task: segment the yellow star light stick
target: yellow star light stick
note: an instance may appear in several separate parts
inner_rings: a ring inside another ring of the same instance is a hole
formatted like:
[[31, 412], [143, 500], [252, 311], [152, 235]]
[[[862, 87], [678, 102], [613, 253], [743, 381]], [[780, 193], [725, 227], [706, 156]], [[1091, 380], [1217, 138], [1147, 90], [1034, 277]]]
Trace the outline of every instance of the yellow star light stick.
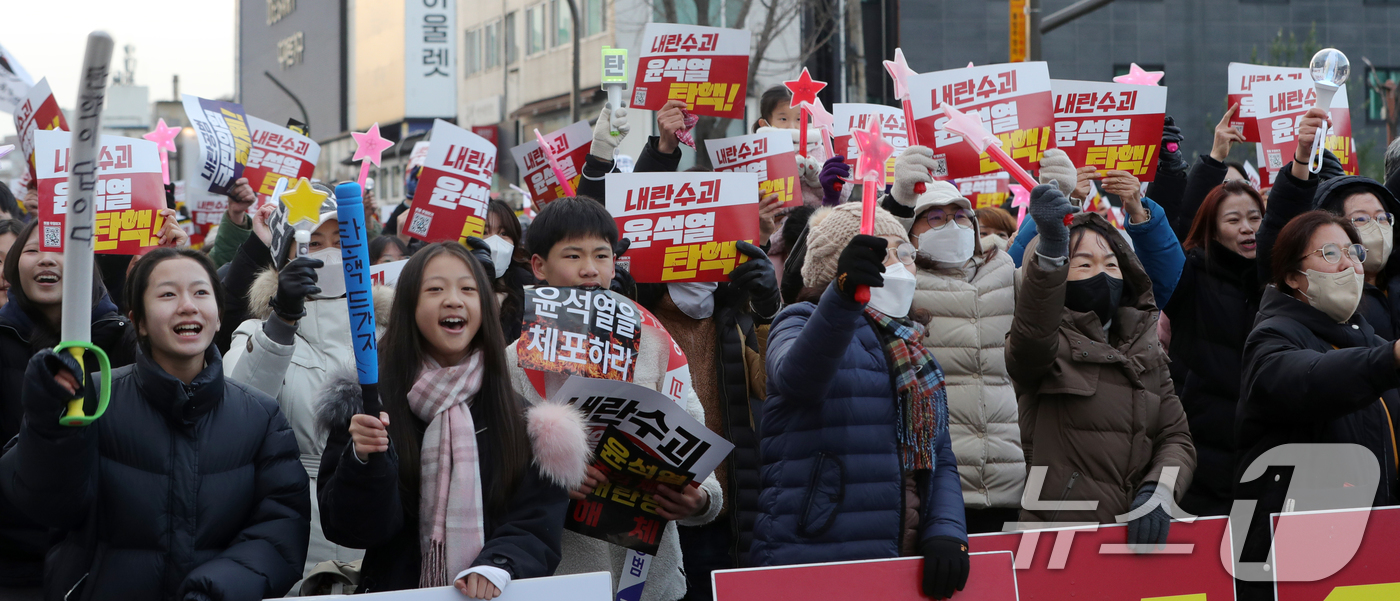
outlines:
[[315, 190], [308, 179], [303, 177], [298, 179], [295, 187], [291, 190], [280, 195], [281, 202], [287, 206], [286, 223], [296, 228], [295, 239], [297, 243], [297, 253], [299, 257], [308, 254], [311, 229], [318, 222], [320, 208], [329, 195]]

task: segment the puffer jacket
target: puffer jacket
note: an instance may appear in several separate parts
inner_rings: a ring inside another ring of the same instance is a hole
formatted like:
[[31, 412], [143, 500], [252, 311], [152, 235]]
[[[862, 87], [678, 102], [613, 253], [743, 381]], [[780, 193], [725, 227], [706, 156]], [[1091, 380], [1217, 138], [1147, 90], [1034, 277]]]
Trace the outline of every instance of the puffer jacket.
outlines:
[[[297, 460], [296, 439], [274, 400], [251, 387], [224, 377], [219, 352], [211, 346], [205, 353], [206, 368], [186, 385], [140, 353], [136, 364], [113, 371], [110, 406], [102, 417], [88, 427], [64, 427], [54, 419], [26, 419], [16, 445], [0, 459], [0, 485], [28, 517], [61, 533], [62, 539], [48, 557], [44, 587], [47, 600], [188, 600], [253, 601], [284, 595], [300, 577], [309, 531], [310, 502], [307, 477]], [[64, 392], [39, 368], [27, 373], [24, 395], [48, 406], [59, 406]]]
[[[773, 322], [766, 359], [768, 395], [760, 420], [761, 493], [750, 558], [755, 565], [766, 566], [900, 557], [909, 525], [914, 528], [914, 547], [938, 535], [967, 540], [963, 496], [948, 430], [938, 432], [934, 469], [906, 474], [901, 465], [898, 437], [902, 429], [892, 376], [879, 335], [868, 322], [861, 304], [843, 298], [832, 285], [825, 290], [818, 304], [800, 303], [784, 309]], [[917, 503], [917, 516], [906, 515], [908, 491]], [[913, 480], [915, 490], [905, 491], [906, 480]]]
[[[326, 444], [326, 434], [317, 428], [316, 401], [333, 371], [354, 362], [349, 312], [345, 298], [313, 300], [305, 302], [306, 315], [294, 325], [289, 325], [273, 315], [269, 302], [277, 292], [277, 272], [268, 268], [259, 274], [249, 290], [248, 307], [253, 319], [245, 320], [234, 332], [230, 349], [224, 359], [225, 376], [250, 385], [276, 399], [296, 435], [301, 461], [310, 479], [312, 500], [316, 499], [317, 472]], [[321, 527], [319, 505], [312, 502], [312, 532], [305, 567], [307, 572], [320, 562], [331, 560], [354, 561], [364, 556], [362, 551], [337, 546], [327, 541]], [[385, 285], [373, 288], [377, 328], [382, 335], [392, 302], [393, 290]]]
[[1097, 500], [1095, 511], [1042, 511], [1031, 508], [1022, 510], [1022, 521], [1116, 523], [1115, 516], [1126, 513], [1142, 485], [1160, 481], [1164, 467], [1178, 467], [1173, 489], [1177, 503], [1189, 486], [1197, 459], [1184, 412], [1168, 375], [1168, 357], [1156, 334], [1157, 311], [1152, 296], [1152, 283], [1140, 262], [1107, 221], [1094, 212], [1075, 215], [1072, 225], [1095, 228], [1112, 245], [1125, 279], [1122, 303], [1107, 334], [1095, 313], [1078, 313], [1065, 307], [1068, 262], [1053, 268], [1029, 245], [1014, 318], [1006, 348], [1007, 367], [1018, 396], [1023, 448], [1032, 473], [1039, 467], [1047, 468], [1038, 502]]
[[925, 310], [931, 315], [923, 345], [935, 355], [944, 371], [947, 388], [950, 433], [958, 465], [965, 506], [972, 509], [1019, 507], [1026, 476], [1015, 393], [1006, 370], [1004, 347], [1015, 304], [1015, 267], [1008, 253], [997, 250], [985, 254], [977, 244], [976, 255], [960, 268], [931, 268], [921, 263], [916, 275], [917, 284], [912, 308]]

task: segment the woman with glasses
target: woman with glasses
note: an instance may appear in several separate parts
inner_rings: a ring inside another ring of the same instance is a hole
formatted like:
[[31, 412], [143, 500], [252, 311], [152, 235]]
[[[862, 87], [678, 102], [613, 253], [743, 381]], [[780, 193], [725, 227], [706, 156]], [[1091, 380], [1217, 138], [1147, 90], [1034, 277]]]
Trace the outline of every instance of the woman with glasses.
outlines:
[[[1300, 464], [1290, 477], [1276, 473], [1279, 468], [1270, 468], [1258, 476], [1246, 473], [1255, 457], [1286, 444], [1352, 444], [1364, 446], [1374, 457], [1381, 477], [1372, 499], [1352, 499], [1356, 504], [1391, 505], [1397, 501], [1393, 415], [1386, 406], [1395, 407], [1400, 379], [1400, 344], [1381, 338], [1357, 309], [1363, 295], [1363, 266], [1371, 255], [1350, 220], [1325, 211], [1311, 211], [1294, 218], [1281, 230], [1273, 247], [1271, 284], [1263, 293], [1255, 326], [1244, 347], [1241, 397], [1236, 416], [1237, 446], [1243, 453], [1235, 486], [1236, 499], [1258, 500], [1242, 561], [1263, 562], [1268, 549], [1269, 513], [1283, 510], [1286, 495], [1296, 499], [1291, 510], [1335, 508], [1309, 504], [1320, 496], [1337, 501], [1363, 490], [1378, 474], [1363, 463], [1309, 470]], [[1244, 583], [1240, 599], [1269, 598], [1268, 586], [1259, 591]]]

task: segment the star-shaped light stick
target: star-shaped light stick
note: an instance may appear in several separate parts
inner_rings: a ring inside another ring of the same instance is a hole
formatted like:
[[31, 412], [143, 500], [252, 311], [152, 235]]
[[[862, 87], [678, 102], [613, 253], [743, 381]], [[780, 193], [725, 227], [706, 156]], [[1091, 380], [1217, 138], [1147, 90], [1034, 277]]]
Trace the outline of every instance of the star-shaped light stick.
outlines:
[[[357, 148], [351, 160], [362, 162], [358, 180], [362, 190], [364, 189], [369, 171], [369, 162], [378, 167], [381, 163], [382, 152], [392, 146], [393, 142], [384, 138], [380, 135], [379, 126], [376, 121], [366, 133], [351, 132], [351, 136], [357, 144]], [[364, 161], [368, 158], [368, 163]]]
[[1026, 218], [1030, 199], [1029, 191], [1023, 186], [1019, 184], [1011, 184], [1009, 188], [1013, 196], [1011, 207], [1018, 209], [1017, 220], [1017, 228], [1019, 229]]
[[1118, 76], [1113, 78], [1114, 82], [1122, 84], [1157, 86], [1164, 75], [1164, 71], [1145, 71], [1135, 63], [1131, 63], [1129, 74]]
[[162, 117], [158, 122], [155, 130], [141, 136], [147, 140], [156, 143], [158, 148], [164, 184], [169, 185], [171, 182], [169, 174], [168, 152], [176, 152], [177, 148], [173, 141], [180, 132], [182, 128], [174, 127], [168, 127]]
[[1029, 190], [1034, 188], [1038, 183], [1000, 147], [1001, 141], [995, 136], [985, 130], [978, 113], [965, 114], [946, 103], [941, 103], [940, 107], [948, 118], [943, 128], [958, 135], [979, 154], [986, 153], [1023, 186]]
[[914, 122], [912, 115], [912, 105], [908, 88], [908, 77], [918, 74], [908, 67], [901, 48], [896, 48], [894, 61], [884, 61], [884, 65], [894, 82], [895, 97], [902, 102], [905, 120], [908, 144], [910, 146], [918, 145], [917, 137], [913, 126]]
[[290, 191], [280, 195], [281, 202], [287, 207], [286, 218], [286, 223], [296, 228], [296, 241], [298, 245], [298, 257], [307, 255], [310, 233], [309, 227], [314, 227], [319, 219], [321, 206], [329, 198], [328, 194], [318, 191], [312, 187], [310, 181], [304, 177], [298, 179], [294, 188]]
[[[867, 235], [873, 234], [878, 191], [883, 191], [885, 183], [886, 162], [894, 149], [884, 138], [879, 119], [871, 119], [866, 130], [855, 129], [852, 133], [860, 153], [854, 174], [855, 178], [863, 181], [862, 216], [860, 233]], [[861, 286], [856, 290], [855, 301], [862, 303], [868, 302], [870, 295], [868, 286]]]
[[822, 138], [825, 152], [825, 158], [830, 160], [835, 154], [831, 143], [834, 127], [834, 116], [825, 109], [819, 97], [812, 103], [803, 102], [802, 106], [810, 116], [810, 124], [822, 130], [823, 134]]
[[816, 94], [827, 85], [825, 82], [815, 81], [811, 79], [808, 69], [805, 67], [797, 80], [785, 81], [784, 84], [791, 92], [790, 108], [799, 108], [800, 112], [799, 124], [800, 128], [798, 154], [806, 158], [808, 112], [803, 103], [809, 104], [817, 100]]
[[564, 196], [575, 196], [575, 191], [569, 179], [565, 177], [556, 157], [555, 157], [543, 135], [542, 136], [537, 128], [534, 131], [536, 139], [556, 179], [565, 192]]

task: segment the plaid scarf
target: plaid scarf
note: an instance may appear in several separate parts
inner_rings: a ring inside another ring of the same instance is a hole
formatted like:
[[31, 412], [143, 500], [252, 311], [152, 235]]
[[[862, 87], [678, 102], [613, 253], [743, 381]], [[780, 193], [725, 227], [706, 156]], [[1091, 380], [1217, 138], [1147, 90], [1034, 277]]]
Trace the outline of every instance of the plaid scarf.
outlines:
[[900, 423], [898, 434], [903, 470], [928, 470], [933, 468], [939, 433], [947, 431], [948, 413], [944, 375], [934, 356], [921, 343], [924, 333], [924, 327], [906, 319], [894, 319], [867, 306], [865, 314], [881, 341], [896, 390], [898, 419]]
[[419, 532], [421, 554], [420, 587], [447, 586], [455, 575], [470, 566], [484, 545], [483, 505], [476, 432], [468, 404], [481, 388], [483, 370], [482, 351], [475, 351], [461, 364], [444, 368], [428, 357], [420, 376], [407, 396], [410, 408], [417, 417], [428, 423], [421, 449]]

